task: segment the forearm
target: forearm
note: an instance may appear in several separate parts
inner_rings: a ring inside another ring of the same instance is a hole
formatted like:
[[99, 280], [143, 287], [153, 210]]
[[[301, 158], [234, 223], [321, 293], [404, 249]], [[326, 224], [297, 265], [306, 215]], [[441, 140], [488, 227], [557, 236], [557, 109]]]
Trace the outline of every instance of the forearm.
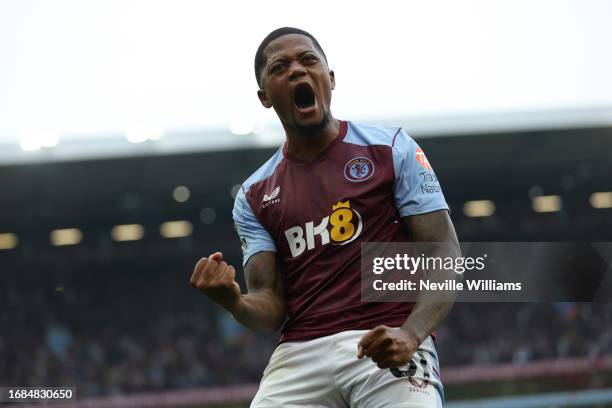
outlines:
[[230, 312], [239, 323], [252, 330], [269, 332], [277, 330], [284, 321], [285, 312], [283, 303], [273, 292], [265, 290], [260, 292], [250, 293], [242, 295], [237, 303], [233, 306], [228, 308]]
[[[416, 244], [423, 243], [424, 251], [428, 257], [445, 259], [449, 258], [456, 259], [462, 256], [457, 237], [447, 212], [441, 212], [407, 220], [407, 225], [410, 229], [411, 237]], [[441, 324], [450, 311], [455, 301], [457, 295], [453, 284], [449, 289], [425, 290], [419, 293], [413, 309], [402, 327], [421, 343]], [[462, 275], [456, 273], [453, 269], [438, 268], [423, 272], [421, 279], [425, 279], [432, 283], [436, 283], [438, 288], [444, 287], [443, 283], [462, 279]]]
[[[444, 320], [452, 308], [456, 295], [455, 291], [440, 291], [440, 295], [432, 291], [425, 294], [420, 295], [412, 311], [402, 326], [402, 328], [412, 334], [417, 340], [419, 344], [425, 340]], [[433, 281], [438, 279], [429, 279]]]
[[[406, 320], [402, 327], [413, 335], [420, 343], [426, 339], [443, 321], [450, 311], [455, 301], [457, 295], [452, 284], [449, 289], [425, 290], [419, 292], [415, 305], [411, 313]], [[441, 268], [428, 271], [421, 277], [432, 283], [436, 283], [439, 288], [443, 287], [445, 282], [449, 282], [461, 279], [461, 275], [457, 274], [454, 270]], [[429, 256], [442, 259], [451, 258], [456, 259], [462, 255], [455, 240], [447, 243], [437, 250], [432, 252]]]

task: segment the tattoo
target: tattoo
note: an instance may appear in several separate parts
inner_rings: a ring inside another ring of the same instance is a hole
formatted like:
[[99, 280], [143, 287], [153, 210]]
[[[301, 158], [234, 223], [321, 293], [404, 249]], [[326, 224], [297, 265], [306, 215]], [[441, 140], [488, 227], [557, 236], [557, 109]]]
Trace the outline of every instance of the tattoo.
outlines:
[[248, 293], [256, 293], [264, 291], [270, 291], [277, 295], [280, 300], [283, 300], [284, 295], [282, 278], [276, 260], [276, 252], [259, 252], [250, 257], [244, 269]]
[[260, 252], [250, 257], [244, 268], [248, 291], [247, 295], [241, 295], [241, 300], [231, 312], [235, 319], [245, 326], [253, 330], [270, 331], [278, 330], [285, 318], [284, 293], [280, 271], [276, 262], [276, 254], [272, 252]]
[[[437, 256], [447, 256], [456, 257], [461, 256], [459, 245], [455, 231], [447, 211], [443, 210], [402, 218], [412, 242], [423, 242], [446, 243], [437, 250], [433, 250]], [[445, 291], [437, 293], [420, 293], [414, 308], [402, 327], [411, 333], [421, 342], [436, 328], [440, 325], [451, 309], [456, 296], [454, 292]], [[446, 271], [434, 271], [435, 273], [431, 276], [432, 280], [442, 281], [447, 278], [457, 279], [456, 274], [452, 271], [448, 277]]]
[[456, 234], [448, 213], [445, 209], [428, 213], [406, 217], [402, 219], [410, 237], [413, 242], [442, 242], [457, 241]]

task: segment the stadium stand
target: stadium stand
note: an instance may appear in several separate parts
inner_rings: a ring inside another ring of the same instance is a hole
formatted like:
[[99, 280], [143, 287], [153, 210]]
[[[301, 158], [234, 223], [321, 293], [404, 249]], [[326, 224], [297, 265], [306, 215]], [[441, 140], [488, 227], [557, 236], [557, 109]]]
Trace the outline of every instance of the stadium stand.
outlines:
[[[195, 260], [220, 247], [229, 261], [238, 266], [241, 257], [231, 221], [231, 187], [240, 182], [271, 153], [269, 149], [73, 162], [0, 166], [0, 185], [4, 190], [0, 207], [0, 226], [19, 235], [19, 246], [0, 252], [0, 385], [71, 385], [78, 389], [79, 397], [105, 397], [153, 391], [172, 391], [245, 384], [243, 399], [248, 398], [276, 344], [277, 336], [250, 333], [192, 289], [188, 281]], [[611, 241], [612, 209], [596, 209], [588, 202], [592, 192], [612, 190], [609, 182], [612, 171], [612, 129], [576, 129], [508, 134], [419, 139], [435, 167], [452, 209], [452, 215], [461, 241]], [[454, 392], [452, 384], [479, 383], [492, 375], [485, 368], [506, 364], [519, 372], [497, 380], [506, 385], [520, 376], [521, 369], [542, 361], [554, 374], [554, 362], [570, 361], [572, 366], [603, 360], [612, 355], [612, 303], [522, 303], [486, 304], [457, 304], [436, 338], [443, 369], [447, 371], [450, 397], [466, 398], [473, 394]], [[114, 242], [109, 232], [115, 224], [142, 223], [146, 232], [144, 239], [132, 242]], [[58, 247], [49, 244], [49, 231], [62, 227], [80, 227], [84, 238], [78, 245]], [[192, 236], [167, 240], [157, 233], [162, 221], [189, 220], [194, 227]], [[601, 365], [602, 377], [570, 385], [556, 383], [542, 386], [542, 390], [600, 388], [611, 385], [610, 366]], [[496, 202], [495, 214], [482, 218], [469, 218], [461, 212], [464, 201], [483, 198]], [[534, 195], [559, 194], [564, 204], [558, 212], [535, 214], [530, 203]], [[190, 186], [191, 198], [183, 204], [171, 199], [176, 185]], [[470, 367], [478, 369], [472, 377], [459, 375]], [[215, 217], [201, 217], [204, 208], [213, 210]]]

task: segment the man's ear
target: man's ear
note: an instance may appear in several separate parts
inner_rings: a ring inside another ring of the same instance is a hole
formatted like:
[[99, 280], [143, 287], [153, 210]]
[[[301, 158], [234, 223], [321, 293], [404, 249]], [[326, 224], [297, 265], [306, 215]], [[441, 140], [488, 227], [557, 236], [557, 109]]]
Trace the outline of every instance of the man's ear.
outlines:
[[335, 88], [335, 74], [333, 70], [330, 70], [329, 72], [331, 83], [331, 90], [334, 90]]
[[271, 102], [265, 93], [262, 89], [259, 89], [257, 93], [258, 96], [262, 105], [266, 108], [270, 108], [272, 107], [272, 103]]

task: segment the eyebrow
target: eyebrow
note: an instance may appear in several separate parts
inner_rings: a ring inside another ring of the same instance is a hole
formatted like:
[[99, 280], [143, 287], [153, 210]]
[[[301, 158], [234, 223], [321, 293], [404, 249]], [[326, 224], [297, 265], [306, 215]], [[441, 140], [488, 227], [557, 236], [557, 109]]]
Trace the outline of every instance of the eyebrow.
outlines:
[[[297, 56], [298, 59], [309, 53], [313, 53], [313, 54], [317, 55], [317, 54], [314, 50], [310, 49], [306, 50], [305, 50], [299, 53]], [[276, 62], [281, 61], [286, 61], [286, 58], [284, 57], [279, 57], [272, 60], [268, 61], [266, 65], [270, 65]]]

